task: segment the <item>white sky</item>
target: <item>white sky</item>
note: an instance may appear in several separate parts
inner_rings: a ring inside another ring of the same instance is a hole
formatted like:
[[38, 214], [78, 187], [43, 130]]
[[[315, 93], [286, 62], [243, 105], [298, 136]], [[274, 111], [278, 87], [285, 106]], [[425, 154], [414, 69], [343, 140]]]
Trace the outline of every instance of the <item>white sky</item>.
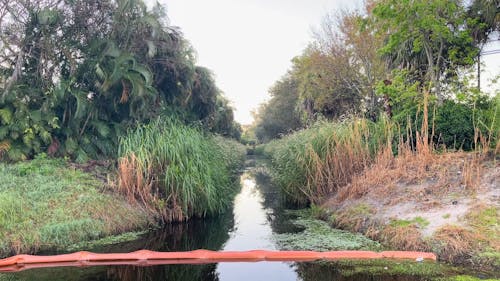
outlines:
[[[252, 120], [251, 111], [268, 98], [268, 90], [291, 66], [291, 59], [300, 54], [312, 39], [312, 27], [317, 27], [326, 13], [340, 9], [360, 7], [362, 0], [160, 0], [159, 2], [167, 6], [167, 14], [172, 25], [179, 26], [198, 54], [198, 64], [207, 67], [214, 72], [217, 85], [231, 102], [235, 110], [235, 119], [242, 124], [250, 124]], [[500, 72], [500, 55], [490, 55], [485, 60], [485, 72]], [[484, 75], [483, 79], [488, 79], [488, 75]], [[150, 3], [155, 0], [145, 0]]]
[[268, 98], [268, 89], [284, 74], [291, 65], [290, 61], [302, 51], [312, 39], [311, 28], [320, 24], [322, 18], [327, 12], [340, 8], [346, 8], [351, 6], [355, 3], [361, 3], [362, 0], [201, 0], [161, 0], [160, 4], [166, 4], [168, 16], [172, 25], [179, 26], [198, 54], [198, 63], [210, 69], [214, 72], [218, 86], [232, 103], [235, 110], [235, 119], [242, 124], [248, 124], [252, 122], [251, 111]]

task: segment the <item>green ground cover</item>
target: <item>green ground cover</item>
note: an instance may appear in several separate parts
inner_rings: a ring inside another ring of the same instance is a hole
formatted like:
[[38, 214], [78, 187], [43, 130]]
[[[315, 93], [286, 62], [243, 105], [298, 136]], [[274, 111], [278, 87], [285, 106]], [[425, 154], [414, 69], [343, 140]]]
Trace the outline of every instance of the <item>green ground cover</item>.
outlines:
[[20, 162], [16, 164], [0, 164], [0, 238], [0, 252], [2, 256], [17, 252], [31, 252], [35, 250], [59, 248], [82, 241], [96, 239], [106, 236], [147, 227], [150, 219], [145, 211], [131, 206], [124, 198], [112, 194], [104, 189], [104, 183], [97, 180], [92, 176], [79, 170], [69, 167], [64, 159], [47, 159], [40, 157], [28, 162]]

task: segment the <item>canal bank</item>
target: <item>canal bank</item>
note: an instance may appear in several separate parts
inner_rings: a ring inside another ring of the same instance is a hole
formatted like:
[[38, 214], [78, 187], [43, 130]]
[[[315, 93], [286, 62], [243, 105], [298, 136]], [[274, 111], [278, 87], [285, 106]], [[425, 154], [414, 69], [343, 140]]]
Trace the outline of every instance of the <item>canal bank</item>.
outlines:
[[[280, 249], [335, 250], [347, 249], [378, 250], [382, 249], [379, 244], [362, 236], [343, 231], [331, 229], [326, 223], [313, 219], [311, 211], [290, 209], [283, 201], [277, 188], [272, 185], [265, 166], [262, 161], [250, 158], [247, 162], [247, 167], [240, 177], [241, 189], [234, 199], [233, 210], [217, 217], [200, 220], [192, 220], [186, 223], [169, 224], [161, 229], [136, 235], [140, 238], [126, 242], [113, 242], [90, 245], [85, 249], [100, 252], [127, 252], [143, 249], [162, 251], [186, 251], [198, 249], [223, 250]], [[13, 274], [0, 274], [0, 280], [64, 280], [70, 276], [72, 280], [233, 280], [333, 280], [425, 280], [440, 278], [453, 278], [464, 271], [435, 263], [419, 263], [412, 261], [393, 261], [381, 260], [372, 262], [354, 261], [300, 263], [289, 262], [225, 263], [202, 265], [167, 265], [146, 267], [130, 266], [115, 266], [91, 268], [61, 268], [32, 270]]]

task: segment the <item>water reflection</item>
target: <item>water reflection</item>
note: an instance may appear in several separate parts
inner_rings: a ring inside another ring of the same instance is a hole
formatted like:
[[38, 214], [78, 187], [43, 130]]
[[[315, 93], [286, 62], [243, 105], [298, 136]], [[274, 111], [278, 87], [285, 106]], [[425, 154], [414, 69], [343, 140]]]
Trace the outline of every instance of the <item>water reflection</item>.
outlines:
[[[273, 212], [272, 208], [264, 203], [267, 197], [257, 185], [254, 177], [248, 171], [242, 175], [242, 191], [235, 197], [234, 211], [235, 225], [233, 230], [230, 234], [230, 238], [223, 247], [224, 251], [261, 249], [276, 250], [276, 246], [273, 242], [272, 235], [273, 231], [270, 222], [270, 216]], [[297, 276], [292, 263], [262, 262], [257, 263], [220, 263], [217, 267], [217, 272], [220, 280], [247, 280], [246, 278], [252, 278], [248, 280], [297, 280]]]

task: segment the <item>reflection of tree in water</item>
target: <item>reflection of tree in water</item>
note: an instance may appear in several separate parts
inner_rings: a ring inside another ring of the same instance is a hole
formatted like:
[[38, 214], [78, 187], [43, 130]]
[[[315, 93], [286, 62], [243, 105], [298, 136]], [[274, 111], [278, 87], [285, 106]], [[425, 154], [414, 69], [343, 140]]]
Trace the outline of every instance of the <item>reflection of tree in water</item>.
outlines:
[[162, 266], [142, 267], [130, 266], [109, 268], [107, 272], [107, 280], [113, 280], [134, 281], [138, 280], [149, 281], [160, 280], [171, 281], [196, 281], [198, 280], [215, 281], [219, 280], [216, 270], [216, 264], [210, 264], [206, 265], [168, 265]]
[[[187, 251], [199, 249], [220, 250], [224, 244], [229, 238], [229, 233], [234, 225], [234, 219], [231, 211], [221, 215], [217, 218], [210, 218], [202, 220], [193, 220], [187, 223], [170, 224], [166, 226], [161, 230], [151, 233], [145, 238], [132, 243], [125, 243], [114, 247], [120, 248], [123, 251], [132, 251], [142, 249], [146, 249], [160, 251]], [[112, 280], [177, 280], [181, 281], [186, 280], [218, 280], [215, 263], [205, 265], [176, 265], [154, 266], [149, 267], [127, 266], [110, 267], [107, 271], [107, 279]], [[106, 249], [106, 251], [117, 251], [113, 249]]]
[[[363, 273], [354, 273], [354, 267], [342, 266], [337, 265], [334, 263], [320, 262], [318, 263], [300, 263], [296, 264], [297, 272], [302, 280], [307, 281], [328, 281], [332, 280], [341, 281], [417, 281], [426, 280], [426, 279], [418, 276], [404, 275], [377, 274]], [[347, 273], [352, 272], [352, 275]]]
[[[7, 280], [11, 281], [22, 280], [94, 280], [173, 280], [178, 281], [205, 280], [212, 281], [219, 280], [216, 270], [216, 264], [207, 264], [205, 265], [182, 265], [140, 266], [110, 266], [82, 268], [53, 268], [30, 270], [14, 274], [0, 275], [0, 281]], [[137, 241], [127, 242], [91, 250], [97, 252], [129, 252], [144, 249], [159, 251], [186, 251], [200, 249], [220, 250], [229, 238], [229, 232], [234, 226], [234, 220], [232, 212], [228, 212], [216, 218], [196, 219], [185, 223], [167, 224], [163, 229], [149, 233]]]
[[274, 233], [296, 233], [304, 229], [291, 223], [294, 217], [290, 214], [286, 213], [286, 209], [295, 209], [300, 206], [293, 205], [286, 201], [279, 188], [273, 184], [270, 176], [266, 168], [258, 164], [248, 173], [255, 179], [256, 187], [259, 189], [263, 196], [263, 200], [262, 204], [266, 211], [268, 220]]
[[229, 237], [229, 233], [234, 225], [233, 213], [229, 211], [216, 217], [201, 219], [196, 219], [183, 223], [174, 223], [165, 225], [162, 229], [148, 233], [139, 240], [135, 241], [122, 243], [102, 248], [96, 250], [104, 252], [129, 252], [144, 249], [159, 251], [187, 251], [199, 249], [219, 250]]

